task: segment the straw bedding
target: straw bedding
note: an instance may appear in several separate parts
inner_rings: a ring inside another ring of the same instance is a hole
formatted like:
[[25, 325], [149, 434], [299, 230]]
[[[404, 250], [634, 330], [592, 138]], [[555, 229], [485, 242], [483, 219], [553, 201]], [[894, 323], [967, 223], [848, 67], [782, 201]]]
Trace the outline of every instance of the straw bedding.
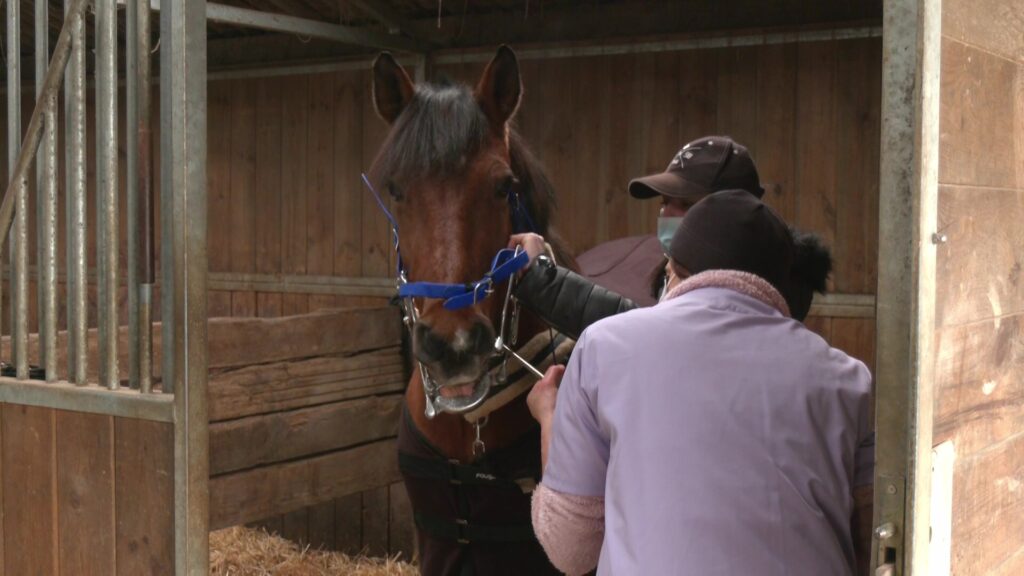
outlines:
[[210, 576], [339, 576], [415, 576], [419, 574], [414, 566], [394, 558], [351, 557], [341, 553], [302, 548], [293, 542], [262, 530], [239, 527], [234, 527], [210, 533]]

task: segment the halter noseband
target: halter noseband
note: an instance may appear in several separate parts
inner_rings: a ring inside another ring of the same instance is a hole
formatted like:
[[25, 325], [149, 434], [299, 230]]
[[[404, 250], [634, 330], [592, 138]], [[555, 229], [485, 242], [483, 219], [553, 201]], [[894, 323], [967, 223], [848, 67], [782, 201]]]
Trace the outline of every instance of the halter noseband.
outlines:
[[[446, 310], [464, 309], [481, 302], [493, 293], [497, 285], [509, 281], [503, 304], [499, 332], [496, 338], [492, 357], [501, 366], [497, 378], [486, 373], [472, 396], [453, 398], [440, 396], [441, 386], [433, 379], [425, 365], [417, 360], [426, 398], [425, 416], [430, 420], [440, 412], [464, 414], [482, 405], [492, 393], [495, 378], [499, 388], [506, 383], [509, 354], [517, 339], [519, 311], [518, 301], [512, 296], [515, 275], [529, 264], [529, 255], [519, 248], [499, 250], [492, 260], [491, 268], [481, 279], [464, 284], [425, 282], [409, 282], [407, 272], [401, 255], [398, 223], [364, 173], [361, 180], [372, 194], [377, 204], [390, 223], [396, 256], [396, 283], [399, 301], [404, 313], [403, 321], [411, 333], [419, 320], [419, 313], [413, 298], [441, 299]], [[517, 191], [510, 189], [507, 195], [514, 232], [531, 232], [537, 230]]]

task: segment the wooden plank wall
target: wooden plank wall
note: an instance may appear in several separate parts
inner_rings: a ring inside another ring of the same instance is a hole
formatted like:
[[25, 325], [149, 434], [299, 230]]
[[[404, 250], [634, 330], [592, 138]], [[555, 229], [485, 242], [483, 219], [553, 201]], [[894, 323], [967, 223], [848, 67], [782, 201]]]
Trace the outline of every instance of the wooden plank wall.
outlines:
[[935, 444], [952, 439], [957, 456], [953, 479], [952, 573], [964, 576], [988, 574], [1006, 576], [1024, 573], [1024, 427], [1024, 290], [1021, 273], [1024, 262], [1024, 135], [1024, 4], [1010, 0], [946, 0], [943, 4], [941, 86], [939, 194], [939, 228], [949, 239], [937, 252]]
[[164, 574], [173, 573], [173, 438], [170, 424], [3, 403], [0, 407], [0, 489], [3, 521], [0, 527], [0, 573], [68, 575], [95, 574], [125, 575]]
[[[728, 133], [750, 147], [769, 190], [767, 198], [789, 222], [820, 233], [833, 247], [837, 265], [830, 289], [840, 293], [873, 294], [876, 283], [881, 44], [876, 38], [650, 53], [522, 61], [525, 95], [516, 124], [545, 164], [559, 192], [559, 227], [578, 253], [611, 238], [652, 232], [655, 224], [657, 203], [632, 201], [624, 189], [631, 177], [662, 169], [682, 143], [704, 134]], [[211, 271], [292, 275], [387, 276], [392, 265], [386, 222], [359, 182], [359, 173], [370, 165], [387, 127], [373, 114], [368, 71], [345, 72], [210, 82], [210, 163]], [[325, 307], [382, 303], [382, 299], [306, 294], [212, 293], [211, 315], [274, 315], [306, 312]], [[854, 354], [873, 364], [874, 319], [817, 317], [810, 326]], [[475, 81], [483, 64], [443, 65], [436, 71], [457, 80]]]

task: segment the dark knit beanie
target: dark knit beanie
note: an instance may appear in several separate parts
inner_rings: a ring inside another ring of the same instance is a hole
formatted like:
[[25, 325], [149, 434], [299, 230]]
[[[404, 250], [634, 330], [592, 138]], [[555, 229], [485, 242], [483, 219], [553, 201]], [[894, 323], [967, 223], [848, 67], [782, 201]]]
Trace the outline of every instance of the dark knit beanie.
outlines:
[[772, 209], [745, 190], [727, 190], [711, 194], [696, 204], [687, 212], [673, 238], [670, 248], [670, 257], [692, 274], [714, 269], [727, 269], [753, 273], [767, 280], [784, 295], [787, 291], [794, 250], [792, 236], [786, 224]]

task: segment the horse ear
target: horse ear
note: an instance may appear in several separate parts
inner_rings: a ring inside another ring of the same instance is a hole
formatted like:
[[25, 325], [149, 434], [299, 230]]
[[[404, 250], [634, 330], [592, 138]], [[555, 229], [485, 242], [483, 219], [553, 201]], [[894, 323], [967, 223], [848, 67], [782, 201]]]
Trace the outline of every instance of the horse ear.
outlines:
[[414, 84], [402, 66], [397, 63], [390, 53], [382, 52], [374, 62], [373, 71], [373, 90], [374, 104], [378, 115], [388, 123], [393, 123], [412, 99], [415, 91]]
[[518, 61], [514, 52], [507, 45], [502, 45], [484, 71], [482, 76], [475, 89], [475, 96], [487, 117], [495, 127], [503, 128], [506, 122], [516, 113], [521, 97], [522, 89]]

